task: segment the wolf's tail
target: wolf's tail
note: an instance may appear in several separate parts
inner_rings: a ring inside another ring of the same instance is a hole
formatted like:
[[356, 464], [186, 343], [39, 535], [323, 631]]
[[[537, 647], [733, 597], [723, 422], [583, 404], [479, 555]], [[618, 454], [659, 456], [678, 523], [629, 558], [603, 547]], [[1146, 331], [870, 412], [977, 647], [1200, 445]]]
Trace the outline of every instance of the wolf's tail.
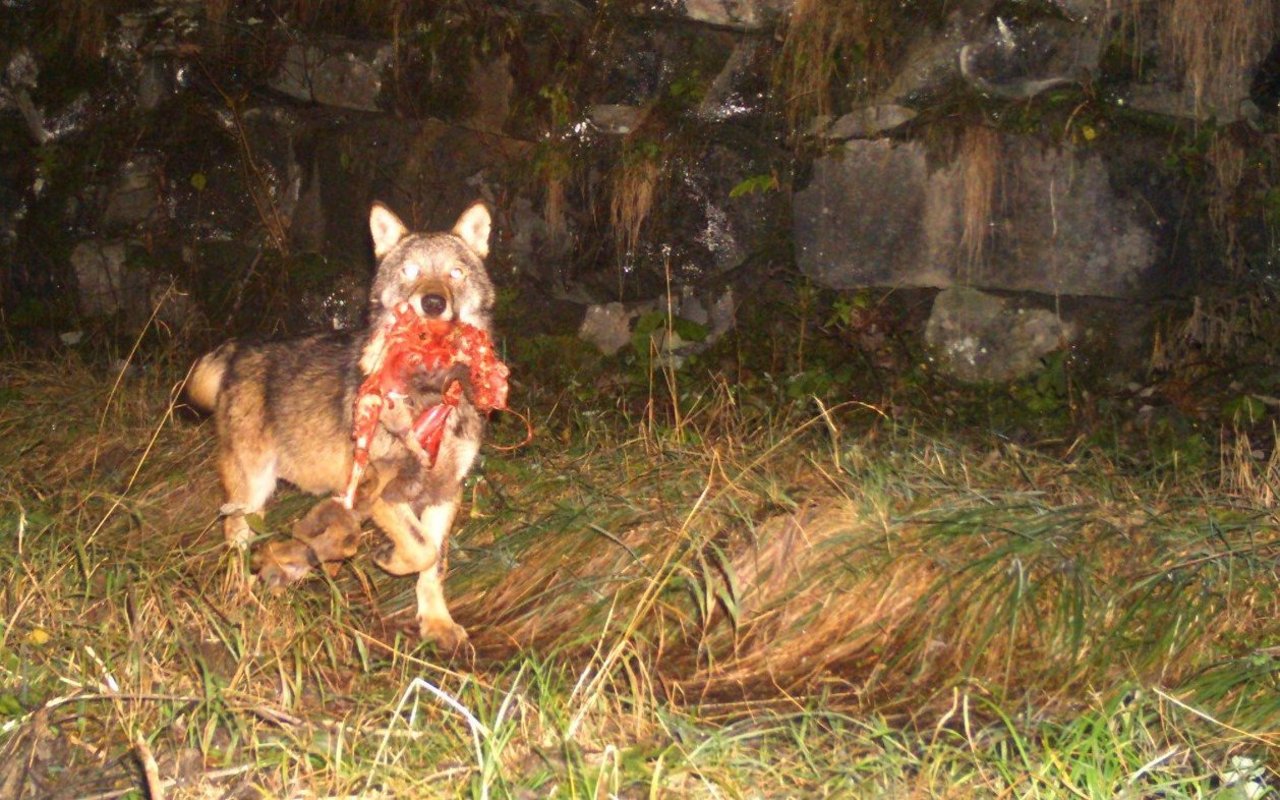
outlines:
[[201, 357], [194, 365], [186, 384], [185, 391], [188, 402], [202, 411], [211, 412], [215, 409], [217, 399], [228, 362], [235, 352], [236, 345], [234, 341], [225, 343], [213, 351]]

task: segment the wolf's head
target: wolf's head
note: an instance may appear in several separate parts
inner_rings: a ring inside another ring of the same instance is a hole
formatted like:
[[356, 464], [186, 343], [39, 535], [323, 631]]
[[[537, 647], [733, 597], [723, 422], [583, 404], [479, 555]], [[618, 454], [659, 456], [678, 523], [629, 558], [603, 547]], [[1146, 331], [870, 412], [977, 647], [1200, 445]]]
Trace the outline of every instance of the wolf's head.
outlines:
[[475, 203], [462, 213], [452, 230], [446, 233], [412, 234], [395, 214], [381, 203], [374, 203], [370, 215], [370, 228], [378, 264], [370, 296], [370, 322], [376, 326], [389, 319], [397, 304], [407, 302], [424, 318], [463, 322], [488, 331], [495, 291], [481, 259], [488, 255], [491, 217], [482, 203]]

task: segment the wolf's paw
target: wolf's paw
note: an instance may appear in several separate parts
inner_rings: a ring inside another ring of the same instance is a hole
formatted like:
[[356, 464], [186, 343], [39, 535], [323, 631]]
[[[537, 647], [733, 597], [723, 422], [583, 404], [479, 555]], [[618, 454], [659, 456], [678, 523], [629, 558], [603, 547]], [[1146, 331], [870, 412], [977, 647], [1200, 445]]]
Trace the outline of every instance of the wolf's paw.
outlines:
[[469, 639], [466, 629], [449, 619], [443, 619], [420, 617], [418, 621], [418, 634], [424, 640], [432, 643], [440, 650], [446, 652], [455, 652], [468, 643]]
[[247, 551], [254, 536], [252, 529], [240, 518], [235, 525], [229, 519], [225, 529], [225, 536], [227, 545], [230, 549], [242, 552]]
[[254, 567], [260, 581], [267, 590], [274, 594], [278, 594], [288, 585], [303, 580], [316, 564], [316, 556], [308, 545], [298, 540], [272, 542], [261, 548], [254, 558]]

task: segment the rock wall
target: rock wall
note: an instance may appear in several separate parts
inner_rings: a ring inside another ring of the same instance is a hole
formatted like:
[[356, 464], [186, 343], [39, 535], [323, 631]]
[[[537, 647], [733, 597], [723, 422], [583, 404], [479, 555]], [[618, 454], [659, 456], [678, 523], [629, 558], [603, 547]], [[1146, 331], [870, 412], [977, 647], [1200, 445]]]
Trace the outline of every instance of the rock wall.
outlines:
[[[842, 290], [867, 286], [948, 287], [956, 284], [1055, 295], [1129, 296], [1143, 291], [1145, 278], [1156, 265], [1159, 222], [1135, 199], [1120, 196], [1111, 186], [1107, 167], [1100, 155], [1017, 140], [1001, 141], [995, 154], [970, 154], [942, 167], [931, 166], [923, 144], [876, 139], [851, 141], [814, 162], [812, 181], [794, 196], [796, 249], [799, 269], [819, 283]], [[980, 157], [997, 159], [989, 165], [992, 198], [976, 210], [965, 175], [980, 167], [968, 162]], [[964, 245], [966, 217], [975, 214], [985, 245], [977, 256]]]
[[1234, 134], [1245, 150], [1274, 135], [1280, 57], [1272, 51], [1277, 2], [1199, 6], [1187, 0], [1047, 0], [1043, 2], [839, 0], [823, 5], [776, 0], [683, 0], [585, 5], [569, 0], [319, 9], [304, 4], [266, 3], [270, 15], [177, 0], [119, 3], [101, 13], [101, 30], [64, 34], [40, 3], [11, 8], [0, 95], [2, 298], [8, 320], [62, 328], [96, 316], [146, 319], [157, 288], [176, 284], [219, 326], [282, 328], [353, 323], [370, 261], [363, 219], [372, 200], [387, 201], [416, 226], [444, 226], [472, 199], [488, 200], [498, 222], [494, 260], [501, 281], [575, 304], [645, 301], [673, 282], [715, 298], [723, 285], [793, 268], [827, 287], [947, 287], [1130, 298], [1186, 291], [1187, 277], [1220, 274], [1248, 243], [1268, 240], [1242, 224], [1223, 234], [1224, 219], [1266, 193], [1271, 175], [1260, 166], [1233, 183], [1214, 143]]

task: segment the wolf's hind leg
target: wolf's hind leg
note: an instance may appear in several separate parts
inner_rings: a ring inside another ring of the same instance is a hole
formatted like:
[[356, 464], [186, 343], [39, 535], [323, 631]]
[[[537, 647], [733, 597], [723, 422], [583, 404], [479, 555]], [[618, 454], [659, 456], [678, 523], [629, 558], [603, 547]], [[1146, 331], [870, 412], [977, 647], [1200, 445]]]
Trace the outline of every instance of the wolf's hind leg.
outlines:
[[222, 508], [226, 541], [230, 546], [244, 550], [252, 538], [252, 533], [244, 515], [260, 512], [276, 487], [275, 463], [273, 459], [260, 457], [252, 458], [254, 454], [228, 449], [219, 454], [218, 469], [225, 491], [225, 502]]

